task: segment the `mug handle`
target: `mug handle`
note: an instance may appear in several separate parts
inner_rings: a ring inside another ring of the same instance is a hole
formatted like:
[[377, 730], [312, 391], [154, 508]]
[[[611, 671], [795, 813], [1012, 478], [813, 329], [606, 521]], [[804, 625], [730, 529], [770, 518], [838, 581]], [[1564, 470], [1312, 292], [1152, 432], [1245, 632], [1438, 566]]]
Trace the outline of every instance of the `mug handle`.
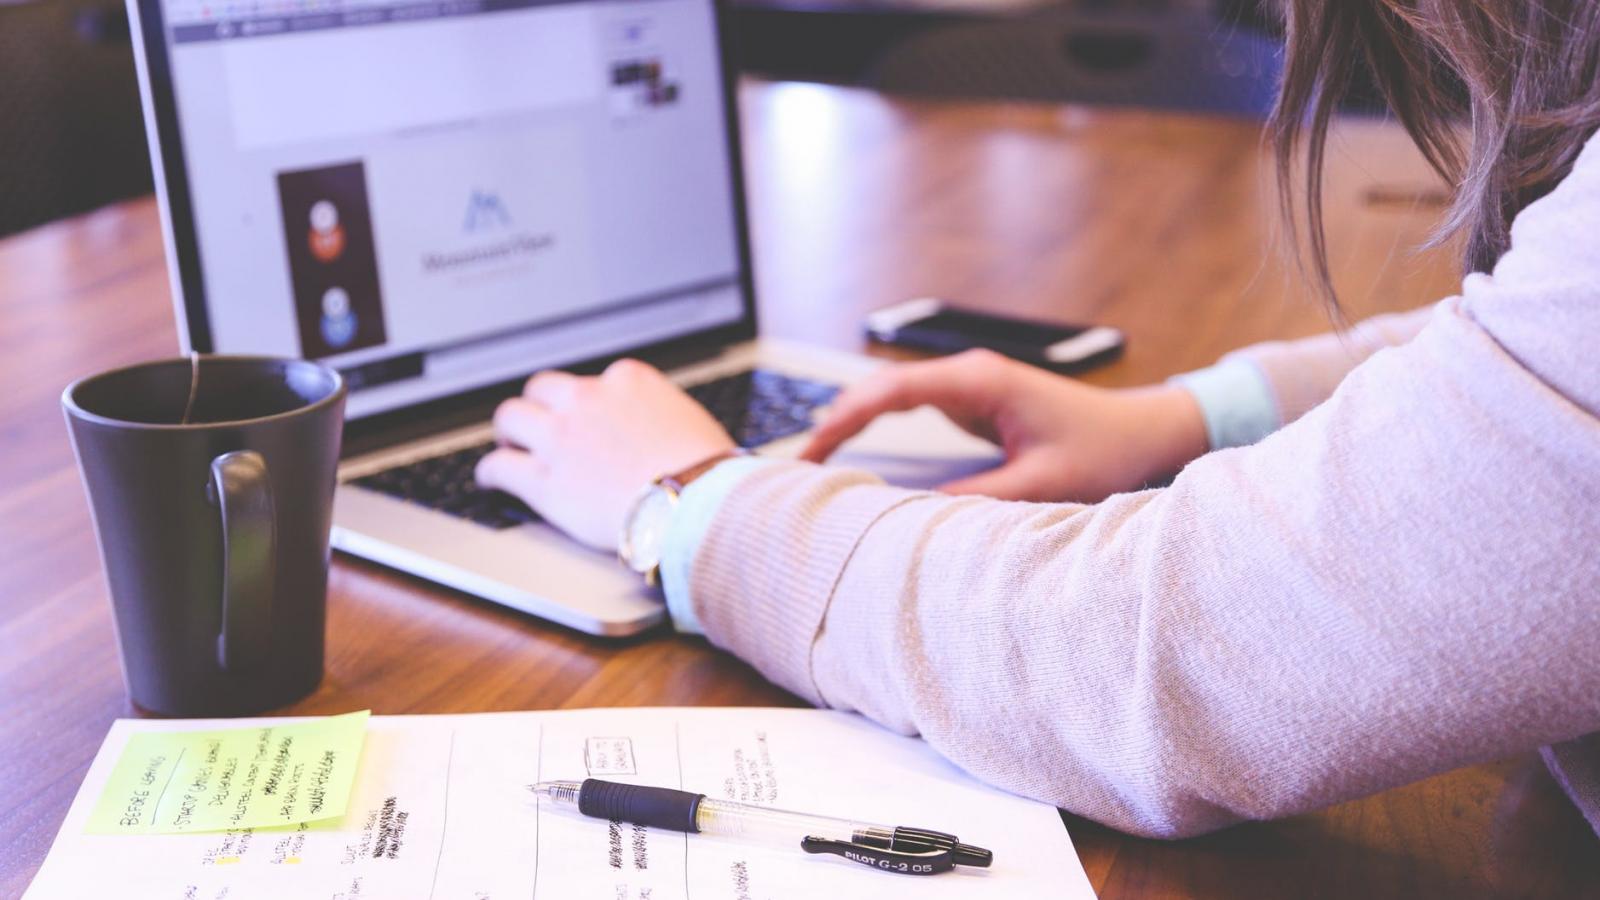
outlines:
[[234, 451], [217, 456], [211, 463], [211, 489], [220, 508], [223, 542], [222, 627], [217, 639], [217, 661], [223, 670], [238, 670], [258, 664], [269, 655], [271, 639], [271, 609], [274, 592], [276, 553], [274, 506], [265, 459], [255, 451]]

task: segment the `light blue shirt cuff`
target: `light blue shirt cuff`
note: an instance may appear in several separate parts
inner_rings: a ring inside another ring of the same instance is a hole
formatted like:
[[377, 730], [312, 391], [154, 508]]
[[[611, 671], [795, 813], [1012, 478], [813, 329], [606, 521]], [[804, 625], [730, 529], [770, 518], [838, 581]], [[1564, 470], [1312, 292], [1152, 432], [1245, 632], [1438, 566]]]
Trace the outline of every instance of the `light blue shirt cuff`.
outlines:
[[661, 581], [669, 613], [676, 629], [683, 633], [699, 634], [703, 632], [694, 610], [689, 589], [689, 578], [695, 556], [720, 506], [740, 480], [755, 469], [771, 464], [770, 460], [753, 457], [741, 457], [722, 462], [691, 482], [679, 496], [665, 539], [660, 567]]
[[1245, 358], [1231, 358], [1209, 367], [1173, 377], [1171, 381], [1187, 389], [1195, 398], [1201, 408], [1211, 450], [1254, 444], [1281, 426], [1276, 404], [1266, 377], [1255, 363]]

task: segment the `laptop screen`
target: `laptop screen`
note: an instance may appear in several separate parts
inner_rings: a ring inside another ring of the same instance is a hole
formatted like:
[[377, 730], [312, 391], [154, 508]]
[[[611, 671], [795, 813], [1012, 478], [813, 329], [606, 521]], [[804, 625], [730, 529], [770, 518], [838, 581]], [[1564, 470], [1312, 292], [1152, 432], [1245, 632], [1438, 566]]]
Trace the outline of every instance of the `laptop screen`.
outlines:
[[170, 82], [151, 85], [172, 92], [203, 295], [201, 317], [204, 340], [189, 339], [216, 352], [297, 355], [324, 361], [348, 373], [350, 417], [358, 417], [516, 377], [540, 367], [598, 357], [740, 321], [745, 312], [739, 228], [714, 9], [711, 0], [436, 0], [159, 0]]

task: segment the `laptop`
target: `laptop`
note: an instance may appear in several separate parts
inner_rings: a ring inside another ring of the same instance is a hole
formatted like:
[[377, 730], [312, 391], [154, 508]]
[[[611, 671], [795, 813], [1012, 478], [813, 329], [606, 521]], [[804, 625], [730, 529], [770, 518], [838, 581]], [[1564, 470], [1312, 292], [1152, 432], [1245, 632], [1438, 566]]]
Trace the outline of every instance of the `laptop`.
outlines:
[[[758, 338], [732, 74], [714, 0], [128, 0], [181, 340], [186, 352], [299, 355], [340, 369], [351, 390], [331, 543], [338, 549], [594, 635], [629, 635], [663, 620], [661, 598], [612, 558], [569, 541], [514, 498], [473, 484], [473, 464], [494, 445], [489, 415], [531, 372], [556, 366], [589, 373], [624, 355], [657, 363], [716, 415], [744, 447], [775, 456], [797, 453], [816, 411], [878, 364], [867, 357]], [[999, 452], [927, 409], [885, 417], [845, 448], [844, 461], [876, 470], [894, 483], [922, 486], [994, 465]]]

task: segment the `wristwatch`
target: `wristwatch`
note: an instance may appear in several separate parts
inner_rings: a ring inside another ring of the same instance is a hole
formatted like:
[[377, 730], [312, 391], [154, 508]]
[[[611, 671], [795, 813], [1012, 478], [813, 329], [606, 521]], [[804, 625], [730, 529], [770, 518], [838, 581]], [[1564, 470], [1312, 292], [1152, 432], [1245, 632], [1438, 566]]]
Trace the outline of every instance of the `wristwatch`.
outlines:
[[666, 535], [680, 495], [690, 482], [725, 460], [749, 454], [746, 450], [736, 449], [716, 454], [678, 473], [663, 475], [650, 482], [635, 498], [625, 519], [618, 542], [618, 559], [624, 566], [644, 577], [648, 585], [658, 585], [660, 564], [663, 555]]

